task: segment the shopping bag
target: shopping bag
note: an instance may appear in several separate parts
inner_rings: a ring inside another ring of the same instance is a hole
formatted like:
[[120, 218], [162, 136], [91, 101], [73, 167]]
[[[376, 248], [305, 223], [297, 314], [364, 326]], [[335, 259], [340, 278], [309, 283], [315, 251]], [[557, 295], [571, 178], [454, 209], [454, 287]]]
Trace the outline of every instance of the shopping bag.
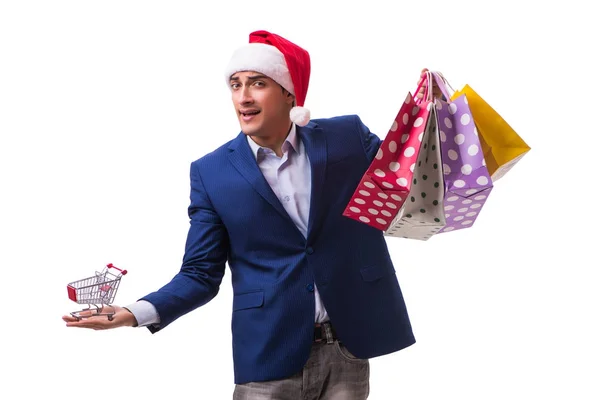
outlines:
[[430, 112], [414, 172], [412, 185], [407, 199], [389, 228], [384, 232], [385, 236], [399, 237], [426, 241], [446, 225], [445, 216], [443, 207], [444, 187], [440, 148], [440, 140], [438, 130], [438, 120], [435, 107], [429, 102]]
[[[375, 157], [364, 174], [343, 212], [344, 216], [351, 218], [383, 231], [387, 229], [405, 201], [410, 190], [414, 172], [414, 168], [429, 112], [428, 101], [421, 101], [417, 104], [415, 97], [409, 92], [404, 101], [381, 145]], [[415, 93], [423, 86], [427, 87], [429, 80], [422, 78]]]
[[[467, 228], [473, 225], [493, 188], [492, 180], [486, 165], [474, 119], [465, 93], [452, 100], [445, 101], [441, 99], [436, 99], [435, 106], [439, 129], [441, 159], [443, 167], [444, 183], [444, 207], [446, 224], [438, 233]], [[436, 72], [431, 72], [446, 99], [450, 98], [449, 92], [451, 88], [443, 76]]]
[[479, 135], [485, 161], [492, 180], [495, 182], [505, 175], [531, 149], [530, 147], [508, 123], [501, 117], [497, 111], [493, 108], [472, 88], [467, 84], [459, 91], [455, 91], [450, 99], [455, 100], [459, 97], [465, 95], [468, 101]]

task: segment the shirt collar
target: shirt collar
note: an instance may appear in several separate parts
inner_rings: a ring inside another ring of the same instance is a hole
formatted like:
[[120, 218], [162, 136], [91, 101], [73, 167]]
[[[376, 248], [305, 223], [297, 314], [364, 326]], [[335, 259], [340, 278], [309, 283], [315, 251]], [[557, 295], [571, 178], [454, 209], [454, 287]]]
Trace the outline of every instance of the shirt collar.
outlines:
[[[285, 143], [289, 143], [289, 145], [295, 150], [293, 151], [299, 152], [298, 147], [298, 138], [296, 132], [296, 126], [293, 122], [291, 128], [282, 147], [284, 147], [285, 152]], [[247, 140], [253, 153], [254, 157], [258, 160], [259, 149], [264, 148], [260, 146], [248, 135]]]

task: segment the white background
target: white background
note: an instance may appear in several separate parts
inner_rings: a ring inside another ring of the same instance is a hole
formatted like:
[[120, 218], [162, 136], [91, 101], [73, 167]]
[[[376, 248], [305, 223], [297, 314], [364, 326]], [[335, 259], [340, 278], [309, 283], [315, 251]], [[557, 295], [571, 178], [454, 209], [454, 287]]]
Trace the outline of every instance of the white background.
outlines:
[[397, 2], [303, 1], [214, 2], [208, 6], [199, 1], [2, 1], [0, 8], [0, 299], [2, 303], [0, 397], [10, 399], [42, 398], [121, 399], [130, 398], [229, 399], [233, 388], [230, 327], [232, 291], [228, 270], [217, 298], [154, 336], [145, 329], [124, 328], [102, 332], [66, 328], [60, 316], [81, 307], [67, 298], [66, 283], [89, 276], [109, 262], [127, 270], [115, 302], [124, 306], [167, 282], [179, 269], [188, 225], [189, 163], [236, 136], [239, 130], [222, 73], [232, 49], [247, 42], [248, 32], [262, 28], [282, 35], [308, 49], [312, 57], [312, 75], [306, 105], [317, 118], [357, 112], [371, 129], [383, 138], [408, 91], [413, 91], [422, 67], [442, 71], [456, 90], [468, 83], [484, 97], [533, 148], [496, 186], [473, 228], [437, 236], [426, 242], [391, 238], [389, 244], [410, 313], [418, 343], [402, 351], [371, 360], [371, 399], [576, 399], [600, 399], [600, 355], [598, 255], [598, 177], [597, 42], [600, 32], [589, 1], [462, 1]]

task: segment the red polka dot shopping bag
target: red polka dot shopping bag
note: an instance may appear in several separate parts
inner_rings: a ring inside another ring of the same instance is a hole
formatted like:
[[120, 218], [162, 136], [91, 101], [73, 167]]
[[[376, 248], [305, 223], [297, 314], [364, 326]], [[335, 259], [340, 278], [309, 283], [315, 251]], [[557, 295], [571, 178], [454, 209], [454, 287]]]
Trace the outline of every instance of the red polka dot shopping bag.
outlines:
[[466, 85], [459, 91], [455, 91], [451, 99], [455, 100], [464, 95], [468, 100], [470, 109], [472, 113], [481, 143], [483, 153], [488, 170], [494, 182], [504, 176], [530, 150], [530, 147], [496, 110], [489, 105], [477, 92], [468, 85]]
[[440, 231], [446, 224], [443, 206], [444, 192], [444, 177], [442, 171], [442, 163], [440, 149], [440, 137], [438, 131], [438, 119], [435, 108], [429, 100], [426, 105], [430, 112], [414, 171], [411, 189], [406, 200], [400, 210], [398, 214], [384, 234], [388, 236], [422, 240], [427, 240]]
[[[345, 209], [343, 215], [384, 231], [388, 228], [404, 203], [411, 188], [415, 166], [424, 130], [431, 110], [427, 106], [431, 101], [423, 101], [417, 104], [415, 97], [409, 92], [394, 120], [374, 159], [363, 176]], [[417, 88], [416, 94], [424, 85], [428, 91], [429, 80], [424, 75]]]
[[[446, 226], [437, 233], [440, 233], [467, 228], [473, 225], [493, 188], [493, 183], [487, 167], [478, 133], [469, 103], [465, 94], [449, 100], [436, 99], [435, 107], [439, 131], [441, 157], [443, 168], [445, 194], [443, 198]], [[431, 72], [446, 99], [450, 99], [449, 91], [450, 86], [445, 78], [437, 72]]]

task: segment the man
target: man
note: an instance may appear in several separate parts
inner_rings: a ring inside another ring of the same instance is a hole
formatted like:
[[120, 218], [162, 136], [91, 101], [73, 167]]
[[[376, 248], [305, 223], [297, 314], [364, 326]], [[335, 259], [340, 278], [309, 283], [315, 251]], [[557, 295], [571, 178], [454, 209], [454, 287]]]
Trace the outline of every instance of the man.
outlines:
[[264, 31], [250, 33], [250, 42], [234, 52], [225, 74], [242, 131], [237, 137], [191, 164], [190, 227], [181, 269], [168, 284], [125, 308], [117, 307], [113, 320], [92, 315], [78, 319], [64, 315], [67, 326], [97, 329], [108, 329], [123, 326], [145, 326], [153, 333], [158, 332], [183, 315], [207, 303], [217, 294], [228, 262], [233, 284], [232, 332], [235, 381], [234, 399], [366, 399], [369, 392], [369, 358], [391, 353], [412, 345], [415, 341], [405, 304], [382, 232], [342, 215], [344, 209], [382, 142], [355, 116], [310, 120], [309, 110], [303, 107], [310, 78], [310, 58], [307, 51], [280, 36]]

